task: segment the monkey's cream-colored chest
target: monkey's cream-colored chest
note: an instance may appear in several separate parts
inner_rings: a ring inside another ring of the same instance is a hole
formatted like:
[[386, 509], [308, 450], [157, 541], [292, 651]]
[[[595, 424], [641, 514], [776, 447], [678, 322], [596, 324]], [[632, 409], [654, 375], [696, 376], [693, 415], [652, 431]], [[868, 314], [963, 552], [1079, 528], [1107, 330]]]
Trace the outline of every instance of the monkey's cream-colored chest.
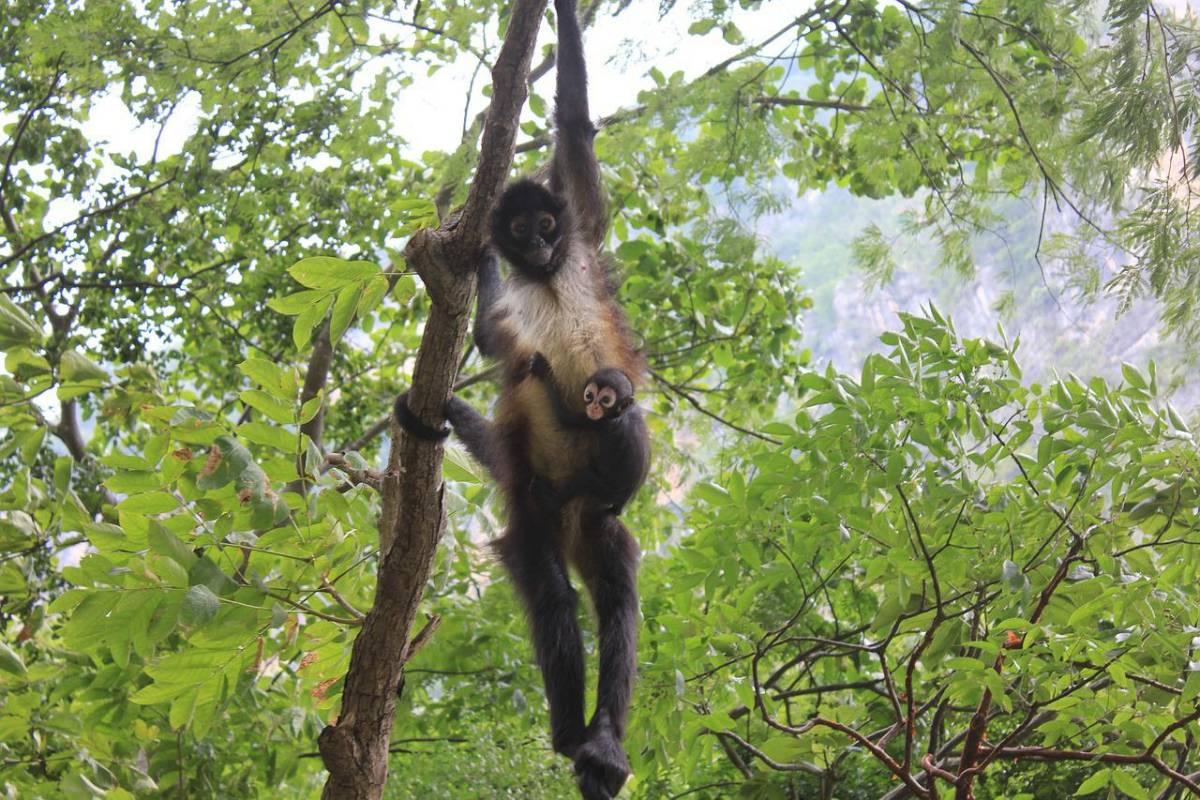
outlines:
[[500, 309], [516, 343], [517, 356], [523, 358], [540, 351], [550, 364], [564, 397], [574, 405], [582, 403], [574, 394], [581, 394], [585, 380], [601, 367], [608, 366], [615, 355], [613, 344], [607, 340], [608, 327], [603, 316], [603, 305], [594, 295], [591, 287], [581, 280], [563, 280], [553, 287], [526, 284], [510, 286], [501, 301]]
[[587, 379], [600, 368], [617, 364], [618, 351], [603, 313], [603, 304], [581, 275], [574, 281], [559, 281], [553, 288], [539, 285], [510, 285], [498, 304], [497, 312], [512, 336], [515, 351], [510, 357], [519, 361], [540, 352], [550, 364], [557, 386], [552, 388], [535, 378], [525, 378], [508, 396], [509, 410], [524, 420], [529, 457], [536, 472], [553, 480], [565, 479], [586, 463], [586, 451], [578, 439], [580, 432], [563, 429], [559, 424], [548, 391], [558, 391], [571, 407], [583, 410], [582, 394]]

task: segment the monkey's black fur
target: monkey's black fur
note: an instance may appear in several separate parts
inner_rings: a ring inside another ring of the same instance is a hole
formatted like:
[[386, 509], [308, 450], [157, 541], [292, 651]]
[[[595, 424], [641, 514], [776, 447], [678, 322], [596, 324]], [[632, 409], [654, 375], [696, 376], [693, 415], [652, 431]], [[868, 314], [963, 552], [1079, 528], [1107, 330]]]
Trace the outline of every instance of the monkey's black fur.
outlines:
[[[606, 431], [566, 426], [562, 412], [573, 413], [561, 394], [578, 404], [583, 386], [571, 385], [603, 367], [614, 367], [631, 380], [629, 398], [645, 368], [614, 294], [608, 266], [599, 253], [607, 225], [606, 205], [593, 145], [596, 130], [590, 119], [582, 41], [574, 0], [556, 0], [558, 32], [555, 143], [547, 188], [527, 179], [515, 182], [504, 192], [490, 221], [493, 247], [480, 261], [475, 339], [481, 354], [499, 359], [506, 366], [494, 423], [458, 398], [449, 400], [444, 415], [473, 456], [495, 476], [507, 500], [507, 528], [494, 546], [527, 610], [548, 700], [554, 750], [573, 759], [579, 789], [585, 800], [612, 800], [630, 772], [622, 745], [635, 675], [638, 610], [636, 576], [640, 548], [616, 515], [642, 481], [649, 444], [639, 411], [623, 424], [614, 438], [629, 447], [630, 453], [589, 465], [595, 439], [608, 444]], [[599, 626], [599, 670], [596, 711], [588, 724], [584, 715], [584, 654], [577, 616], [577, 596], [566, 571], [568, 561], [577, 569], [591, 595]], [[418, 437], [441, 439], [441, 431], [413, 419], [406, 404], [397, 403], [397, 419]], [[539, 350], [553, 363], [556, 380], [530, 383], [530, 358]], [[500, 279], [497, 250], [512, 267], [507, 284]], [[586, 483], [581, 495], [563, 499], [563, 488], [571, 495], [576, 474]], [[534, 490], [550, 476], [560, 483], [547, 493]]]
[[[606, 368], [596, 372], [589, 378], [584, 391], [587, 411], [574, 411], [556, 391], [549, 392], [560, 426], [588, 432], [588, 466], [555, 487], [539, 476], [534, 478], [534, 495], [545, 509], [556, 511], [573, 498], [584, 497], [591, 508], [618, 516], [647, 477], [649, 465], [648, 433], [641, 409], [636, 405], [632, 383], [620, 369]], [[553, 375], [549, 362], [538, 352], [531, 360], [530, 373], [553, 387]], [[608, 407], [601, 404], [600, 397], [607, 390], [611, 391], [613, 402]], [[597, 418], [589, 417], [589, 412], [601, 415]]]
[[418, 438], [428, 441], [442, 441], [450, 435], [449, 427], [433, 428], [425, 423], [411, 411], [408, 405], [408, 392], [404, 392], [397, 397], [394, 406], [394, 413], [398, 423], [407, 431]]
[[[546, 279], [560, 269], [569, 252], [570, 215], [566, 203], [539, 183], [529, 178], [512, 182], [505, 190], [491, 215], [491, 241], [509, 263], [524, 274], [535, 279]], [[538, 221], [552, 220], [547, 231]]]
[[[574, 760], [578, 785], [585, 800], [611, 800], [619, 791], [630, 771], [622, 746], [634, 678], [638, 614], [636, 576], [640, 548], [613, 511], [611, 500], [583, 504], [575, 559], [590, 593], [599, 622], [599, 679], [596, 711], [589, 725], [584, 726], [584, 652], [576, 614], [578, 597], [569, 580], [560, 541], [561, 513], [539, 503], [534, 491], [509, 491], [508, 529], [494, 545], [529, 613], [538, 663], [543, 675], [550, 710], [553, 748]], [[445, 416], [470, 453], [502, 483], [541, 481], [504, 441], [504, 432], [456, 396], [446, 403]], [[632, 490], [617, 490], [626, 500]], [[643, 465], [637, 484], [645, 477]]]

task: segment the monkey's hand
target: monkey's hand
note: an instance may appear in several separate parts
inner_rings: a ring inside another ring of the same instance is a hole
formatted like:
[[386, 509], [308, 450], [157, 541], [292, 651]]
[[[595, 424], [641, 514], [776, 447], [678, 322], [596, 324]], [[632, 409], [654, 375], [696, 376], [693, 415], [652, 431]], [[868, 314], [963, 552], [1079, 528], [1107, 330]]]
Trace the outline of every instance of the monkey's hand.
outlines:
[[434, 428], [428, 425], [413, 413], [409, 407], [408, 402], [409, 391], [405, 391], [396, 398], [394, 409], [395, 416], [399, 425], [410, 434], [425, 441], [438, 442], [446, 439], [450, 432], [448, 427]]
[[530, 374], [541, 379], [547, 379], [551, 377], [552, 373], [551, 367], [548, 361], [541, 352], [536, 352], [531, 356], [528, 367]]

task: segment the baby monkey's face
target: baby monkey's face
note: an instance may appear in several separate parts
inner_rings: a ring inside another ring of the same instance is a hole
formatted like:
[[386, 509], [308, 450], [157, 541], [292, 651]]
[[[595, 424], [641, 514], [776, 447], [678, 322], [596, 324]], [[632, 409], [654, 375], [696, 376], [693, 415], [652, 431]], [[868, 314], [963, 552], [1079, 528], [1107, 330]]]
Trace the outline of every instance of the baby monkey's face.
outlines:
[[592, 376], [585, 387], [583, 397], [587, 417], [593, 421], [618, 418], [633, 402], [633, 388], [631, 383], [621, 370], [609, 368], [601, 370]]

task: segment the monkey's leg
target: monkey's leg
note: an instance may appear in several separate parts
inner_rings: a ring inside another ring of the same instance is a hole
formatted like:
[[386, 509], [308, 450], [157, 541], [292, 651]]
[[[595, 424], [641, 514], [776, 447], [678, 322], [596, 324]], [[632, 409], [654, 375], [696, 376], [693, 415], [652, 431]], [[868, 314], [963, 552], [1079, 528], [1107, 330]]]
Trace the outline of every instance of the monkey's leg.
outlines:
[[454, 431], [474, 458], [496, 478], [498, 474], [500, 448], [496, 428], [487, 418], [477, 412], [466, 402], [457, 397], [453, 397], [447, 402], [444, 412]]
[[585, 734], [585, 741], [576, 754], [575, 769], [580, 792], [586, 800], [607, 800], [618, 793], [631, 770], [620, 742], [624, 736], [635, 675], [638, 616], [636, 577], [639, 549], [637, 543], [617, 517], [609, 513], [592, 513], [584, 517], [581, 527], [579, 559], [595, 608], [599, 624], [599, 672], [596, 710]]
[[509, 530], [496, 544], [496, 550], [509, 572], [528, 612], [536, 656], [542, 674], [549, 705], [554, 751], [573, 758], [583, 738], [584, 653], [576, 613], [578, 596], [570, 583], [562, 557], [556, 545], [553, 528], [548, 519], [540, 519], [525, 511], [513, 512]]

